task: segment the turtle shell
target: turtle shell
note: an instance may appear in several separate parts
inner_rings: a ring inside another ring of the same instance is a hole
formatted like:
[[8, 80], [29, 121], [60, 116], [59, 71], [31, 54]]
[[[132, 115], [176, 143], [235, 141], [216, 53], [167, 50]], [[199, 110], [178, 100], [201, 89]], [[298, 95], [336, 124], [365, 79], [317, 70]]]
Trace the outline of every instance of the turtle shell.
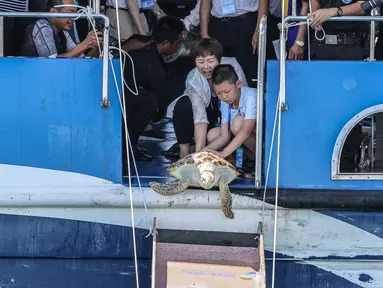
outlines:
[[231, 163], [220, 157], [215, 154], [208, 151], [202, 151], [190, 154], [176, 162], [172, 164], [167, 168], [171, 175], [180, 180], [191, 180], [192, 183], [191, 186], [199, 186], [199, 182], [200, 174], [199, 166], [204, 162], [208, 162], [216, 166], [215, 171], [216, 175], [224, 177], [227, 181], [229, 183], [233, 181], [240, 174]]

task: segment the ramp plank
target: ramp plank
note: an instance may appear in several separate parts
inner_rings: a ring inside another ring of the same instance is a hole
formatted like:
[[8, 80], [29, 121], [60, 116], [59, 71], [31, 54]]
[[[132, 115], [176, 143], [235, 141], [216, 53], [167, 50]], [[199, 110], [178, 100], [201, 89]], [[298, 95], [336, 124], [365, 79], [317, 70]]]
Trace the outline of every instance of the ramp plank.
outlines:
[[[241, 266], [248, 266], [261, 273], [261, 278], [264, 278], [265, 274], [264, 255], [262, 225], [259, 225], [259, 243], [258, 247], [217, 246], [213, 245], [182, 244], [178, 243], [168, 243], [158, 242], [156, 231], [156, 219], [154, 219], [154, 227], [152, 269], [152, 288], [166, 288], [167, 282], [167, 261], [211, 264]], [[261, 283], [258, 287], [265, 287], [262, 283], [264, 279], [261, 279]]]

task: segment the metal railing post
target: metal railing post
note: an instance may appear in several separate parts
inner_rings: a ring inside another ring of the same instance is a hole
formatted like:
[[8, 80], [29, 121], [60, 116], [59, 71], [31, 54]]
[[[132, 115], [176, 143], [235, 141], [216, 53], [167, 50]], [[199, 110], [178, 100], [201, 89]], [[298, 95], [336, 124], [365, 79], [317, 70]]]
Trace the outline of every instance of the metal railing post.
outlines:
[[[93, 14], [93, 17], [97, 19], [101, 19], [104, 21], [103, 48], [103, 74], [102, 99], [101, 106], [104, 108], [110, 107], [110, 103], [108, 97], [108, 89], [109, 55], [109, 31], [110, 25], [109, 18], [104, 15], [100, 14]], [[75, 13], [58, 13], [36, 12], [0, 12], [0, 18], [4, 17], [25, 18], [87, 18], [87, 15]], [[0, 36], [3, 36], [1, 33], [3, 32], [0, 32]], [[4, 37], [0, 38], [4, 40]]]
[[260, 22], [259, 44], [258, 55], [257, 85], [257, 111], [256, 132], [257, 138], [256, 136], [255, 163], [255, 184], [256, 188], [260, 188], [262, 184], [262, 173], [263, 151], [263, 115], [264, 93], [264, 86], [266, 54], [267, 25], [267, 16], [263, 15]]
[[4, 57], [4, 18], [2, 17], [0, 17], [0, 57]]
[[[286, 103], [286, 97], [285, 76], [285, 72], [286, 52], [286, 28], [283, 26], [288, 23], [282, 19], [282, 23], [280, 35], [280, 82], [279, 99], [280, 107], [281, 111], [287, 111], [288, 107]], [[287, 19], [288, 17], [284, 18]]]
[[[372, 62], [376, 60], [375, 57], [375, 46], [376, 28], [376, 23], [375, 21], [371, 21], [370, 26], [370, 37], [369, 58], [366, 60]], [[371, 12], [371, 16], [377, 16], [378, 14], [378, 13], [377, 9], [373, 9]]]
[[[288, 16], [282, 19], [283, 24], [281, 28], [280, 49], [280, 91], [279, 91], [281, 107], [282, 107], [282, 111], [287, 111], [285, 88], [286, 75], [285, 70], [286, 54], [285, 49], [286, 51], [285, 31], [285, 27], [288, 23], [293, 22], [307, 22], [307, 16]], [[355, 22], [372, 22], [374, 21], [379, 22], [383, 22], [383, 16], [343, 16], [341, 17], [334, 17], [329, 19], [328, 21], [341, 22], [348, 22], [346, 21]], [[374, 59], [374, 54], [375, 48], [372, 51]], [[373, 47], [375, 47], [375, 40], [374, 38], [374, 43]]]

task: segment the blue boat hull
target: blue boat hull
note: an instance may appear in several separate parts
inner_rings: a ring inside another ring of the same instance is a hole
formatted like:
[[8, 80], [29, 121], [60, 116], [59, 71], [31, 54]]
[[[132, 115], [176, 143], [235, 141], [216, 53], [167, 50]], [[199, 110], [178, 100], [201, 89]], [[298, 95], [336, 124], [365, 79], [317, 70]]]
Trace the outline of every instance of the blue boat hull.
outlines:
[[[129, 227], [88, 222], [44, 217], [37, 217], [13, 215], [0, 215], [0, 226], [2, 232], [0, 236], [1, 250], [0, 266], [2, 273], [0, 280], [5, 287], [59, 287], [121, 287], [135, 287], [135, 272], [133, 256], [132, 231]], [[307, 263], [304, 259], [296, 260], [288, 258], [288, 255], [277, 255], [276, 268], [276, 287], [297, 288], [313, 288], [336, 287], [345, 288], [363, 287], [364, 283], [375, 283], [374, 287], [379, 287], [371, 275], [363, 273], [364, 267], [369, 264], [355, 263], [355, 259], [350, 259], [342, 265], [347, 271], [360, 270], [357, 281], [352, 282], [346, 277], [342, 277], [315, 265], [315, 261]], [[151, 237], [145, 238], [148, 232], [144, 229], [136, 229], [136, 233], [138, 248], [140, 287], [150, 287], [151, 263]], [[266, 261], [267, 287], [271, 287], [272, 260]], [[205, 236], [210, 243], [224, 239], [210, 239], [208, 232]], [[190, 236], [189, 241], [194, 238], [193, 231], [182, 231]], [[266, 251], [266, 258], [273, 256], [270, 251]], [[172, 231], [159, 231], [161, 233], [170, 235]], [[336, 259], [323, 259], [321, 261], [336, 261]], [[363, 259], [368, 260], [369, 256], [364, 254]], [[362, 228], [364, 221], [358, 221]], [[383, 216], [380, 216], [382, 222]]]
[[[118, 97], [113, 80], [109, 81], [110, 109], [100, 108], [102, 75], [101, 60], [90, 59], [0, 59], [0, 71], [2, 102], [0, 106], [0, 131], [2, 135], [0, 149], [0, 270], [0, 287], [135, 287], [131, 218], [128, 207], [129, 190], [123, 187], [124, 181], [122, 151], [122, 120]], [[287, 63], [286, 96], [289, 111], [282, 114], [279, 192], [280, 208], [276, 287], [381, 287], [383, 282], [383, 245], [382, 180], [334, 180], [331, 168], [332, 156], [338, 135], [350, 119], [365, 109], [381, 103], [383, 87], [379, 71], [383, 68], [383, 63], [294, 62]], [[143, 191], [151, 205], [150, 209], [164, 225], [160, 231], [169, 240], [176, 238], [186, 242], [199, 241], [207, 243], [217, 241], [225, 245], [248, 245], [255, 229], [254, 221], [260, 219], [262, 191], [254, 189], [254, 180], [239, 179], [231, 186], [235, 200], [236, 222], [228, 222], [221, 214], [217, 194], [191, 190], [182, 196], [164, 200], [147, 189]], [[279, 67], [277, 62], [268, 62], [265, 122], [263, 174], [266, 175], [279, 85]], [[144, 237], [148, 234], [143, 209], [136, 197], [136, 205], [141, 209], [136, 232], [141, 287], [150, 287], [151, 237]], [[274, 149], [266, 199], [268, 209], [265, 224], [268, 249], [266, 256], [270, 257], [276, 177], [276, 161]], [[139, 170], [144, 188], [150, 180], [166, 181], [169, 177], [164, 168], [170, 162], [158, 155], [150, 165], [141, 163]], [[269, 288], [271, 281], [271, 262], [267, 260], [267, 280]], [[137, 185], [137, 175], [132, 176], [136, 196], [140, 194]], [[117, 72], [119, 63], [113, 62]]]

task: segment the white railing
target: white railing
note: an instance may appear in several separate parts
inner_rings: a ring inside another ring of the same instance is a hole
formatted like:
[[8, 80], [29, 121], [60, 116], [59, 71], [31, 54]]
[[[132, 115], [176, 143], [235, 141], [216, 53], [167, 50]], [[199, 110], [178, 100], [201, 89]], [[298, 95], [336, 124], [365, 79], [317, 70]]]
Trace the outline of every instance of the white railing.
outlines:
[[[280, 44], [280, 89], [279, 93], [280, 95], [280, 106], [283, 111], [287, 111], [286, 94], [286, 75], [285, 71], [286, 55], [286, 44], [285, 33], [281, 33]], [[331, 18], [327, 21], [342, 22], [375, 22], [373, 21], [379, 22], [383, 22], [383, 16], [345, 16], [341, 17], [337, 17]], [[282, 28], [284, 32], [286, 27], [288, 23], [293, 22], [307, 22], [307, 16], [286, 16], [282, 21]], [[374, 49], [371, 51], [370, 49], [370, 59], [374, 59]], [[373, 32], [370, 37], [375, 37], [375, 32]]]
[[[108, 68], [109, 54], [109, 29], [110, 25], [109, 22], [109, 18], [104, 15], [100, 14], [93, 14], [92, 16], [96, 19], [101, 19], [104, 21], [103, 42], [103, 73], [102, 96], [102, 107], [105, 108], [109, 107], [108, 90]], [[0, 19], [3, 17], [24, 18], [87, 18], [87, 15], [75, 13], [57, 13], [35, 12], [0, 12]], [[3, 28], [1, 24], [2, 20], [0, 20], [0, 50], [1, 52], [3, 45]]]

